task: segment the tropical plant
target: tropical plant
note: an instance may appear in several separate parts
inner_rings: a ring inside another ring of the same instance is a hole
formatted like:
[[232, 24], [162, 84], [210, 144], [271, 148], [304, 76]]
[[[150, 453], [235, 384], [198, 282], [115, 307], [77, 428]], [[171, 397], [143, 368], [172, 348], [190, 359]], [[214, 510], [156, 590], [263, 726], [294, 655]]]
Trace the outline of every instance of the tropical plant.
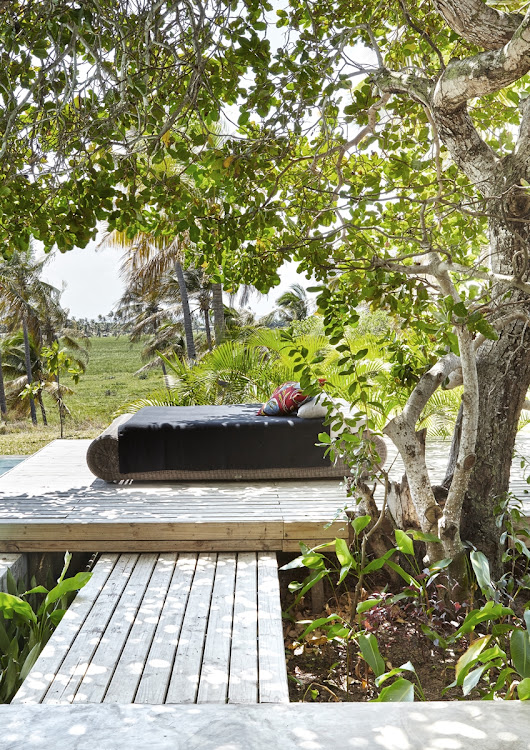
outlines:
[[[49, 257], [45, 256], [40, 260], [36, 259], [34, 250], [31, 245], [27, 250], [14, 252], [9, 259], [0, 263], [0, 289], [1, 293], [0, 316], [10, 331], [22, 328], [24, 347], [24, 361], [28, 385], [33, 381], [31, 359], [30, 334], [35, 347], [39, 348], [46, 337], [50, 343], [56, 329], [63, 326], [66, 320], [66, 314], [59, 304], [60, 291], [41, 279], [42, 271]], [[36, 424], [37, 418], [33, 396], [31, 394], [29, 399], [32, 422]]]
[[303, 320], [309, 316], [310, 312], [310, 301], [307, 295], [306, 289], [297, 283], [291, 285], [290, 289], [277, 298], [276, 304], [280, 310], [281, 316], [287, 325], [295, 320]]
[[36, 585], [34, 578], [29, 590], [24, 590], [23, 584], [17, 585], [10, 571], [7, 572], [7, 593], [0, 592], [0, 703], [8, 703], [29, 673], [47, 642], [64, 615], [73, 595], [87, 584], [91, 577], [91, 572], [81, 572], [70, 578], [65, 578], [72, 555], [66, 552], [63, 569], [56, 585], [48, 589], [42, 585]]

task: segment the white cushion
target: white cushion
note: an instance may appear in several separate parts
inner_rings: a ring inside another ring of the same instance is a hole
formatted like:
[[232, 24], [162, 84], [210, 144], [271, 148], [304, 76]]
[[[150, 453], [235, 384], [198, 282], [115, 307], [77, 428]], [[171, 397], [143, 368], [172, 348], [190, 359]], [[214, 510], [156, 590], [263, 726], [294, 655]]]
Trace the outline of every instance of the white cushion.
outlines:
[[314, 419], [319, 418], [321, 419], [327, 416], [328, 411], [327, 406], [324, 405], [325, 394], [319, 394], [319, 395], [311, 399], [299, 407], [297, 413], [298, 417], [305, 419]]

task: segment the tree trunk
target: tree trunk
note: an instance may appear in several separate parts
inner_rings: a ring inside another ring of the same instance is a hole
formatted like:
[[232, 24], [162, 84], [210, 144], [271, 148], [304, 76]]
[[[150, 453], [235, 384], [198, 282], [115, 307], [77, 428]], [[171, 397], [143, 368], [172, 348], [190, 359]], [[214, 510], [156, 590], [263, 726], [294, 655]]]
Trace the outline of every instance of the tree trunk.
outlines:
[[47, 427], [48, 425], [46, 412], [42, 398], [42, 394], [40, 391], [37, 397], [37, 399], [40, 407], [42, 419], [43, 421], [43, 425]]
[[479, 430], [475, 452], [476, 462], [464, 504], [462, 523], [462, 538], [471, 542], [487, 556], [494, 573], [500, 572], [502, 549], [499, 543], [500, 530], [495, 523], [495, 508], [508, 491], [511, 465], [520, 412], [530, 384], [530, 332], [524, 330], [524, 324], [516, 321], [509, 330], [503, 331], [499, 341], [493, 343], [478, 361], [480, 404]]
[[210, 324], [209, 315], [209, 310], [205, 309], [203, 312], [207, 345], [210, 352], [212, 348], [212, 340]]
[[179, 260], [175, 260], [175, 270], [179, 288], [183, 313], [185, 334], [188, 358], [192, 360], [196, 360], [196, 352], [193, 332], [191, 315], [189, 303], [189, 299], [187, 290], [182, 266]]
[[[499, 328], [499, 340], [485, 342], [479, 349], [477, 363], [479, 382], [479, 428], [475, 453], [476, 461], [467, 492], [462, 521], [462, 538], [470, 541], [487, 556], [495, 574], [500, 574], [502, 550], [499, 540], [501, 531], [496, 525], [495, 509], [508, 491], [511, 465], [520, 414], [530, 383], [530, 327], [528, 323], [528, 294], [522, 291], [514, 290], [509, 297], [503, 300], [496, 317]], [[490, 218], [490, 247], [492, 268], [496, 273], [516, 274], [524, 281], [528, 281], [530, 274], [526, 257], [526, 249], [530, 241], [530, 231], [526, 222], [530, 215], [530, 202], [527, 194], [520, 190], [506, 191], [501, 205], [495, 207], [497, 216]]]
[[2, 362], [1, 353], [0, 354], [0, 411], [2, 415], [7, 415], [7, 405], [6, 401], [4, 379]]
[[[23, 316], [22, 321], [25, 356], [25, 364], [28, 384], [33, 383], [31, 364], [31, 354], [27, 324], [25, 316]], [[37, 416], [35, 404], [33, 397], [29, 396], [30, 412], [33, 425], [37, 426]]]
[[218, 346], [224, 340], [225, 334], [225, 320], [224, 313], [223, 292], [222, 283], [217, 283], [212, 285], [212, 307], [214, 322], [215, 344]]

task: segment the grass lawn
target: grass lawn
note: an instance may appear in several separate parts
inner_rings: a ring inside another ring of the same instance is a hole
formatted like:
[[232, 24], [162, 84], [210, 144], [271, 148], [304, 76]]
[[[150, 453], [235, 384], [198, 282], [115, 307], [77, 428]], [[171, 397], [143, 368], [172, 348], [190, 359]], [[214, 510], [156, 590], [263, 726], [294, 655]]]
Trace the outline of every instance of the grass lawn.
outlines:
[[[141, 355], [142, 343], [130, 344], [128, 337], [103, 337], [90, 339], [89, 360], [86, 372], [76, 386], [65, 378], [64, 382], [76, 391], [65, 399], [71, 415], [66, 418], [64, 438], [93, 438], [112, 421], [114, 413], [122, 406], [132, 400], [146, 395], [163, 386], [161, 369], [150, 370], [142, 379], [133, 373], [142, 366]], [[12, 421], [8, 419], [7, 423], [0, 426], [0, 455], [20, 455], [31, 454], [60, 435], [57, 408], [51, 398], [44, 394], [49, 426], [43, 428], [40, 411], [37, 407], [39, 426], [34, 428], [29, 417], [25, 420]]]

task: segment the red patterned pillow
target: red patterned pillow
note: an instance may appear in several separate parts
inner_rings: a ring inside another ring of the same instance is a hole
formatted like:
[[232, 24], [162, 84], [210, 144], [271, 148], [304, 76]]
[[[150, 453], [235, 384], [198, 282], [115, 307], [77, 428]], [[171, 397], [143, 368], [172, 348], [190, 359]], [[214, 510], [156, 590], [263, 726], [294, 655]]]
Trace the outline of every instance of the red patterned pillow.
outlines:
[[299, 406], [310, 398], [301, 391], [299, 382], [287, 382], [276, 388], [268, 402], [257, 412], [258, 415], [267, 416], [279, 416], [291, 414], [297, 410]]

